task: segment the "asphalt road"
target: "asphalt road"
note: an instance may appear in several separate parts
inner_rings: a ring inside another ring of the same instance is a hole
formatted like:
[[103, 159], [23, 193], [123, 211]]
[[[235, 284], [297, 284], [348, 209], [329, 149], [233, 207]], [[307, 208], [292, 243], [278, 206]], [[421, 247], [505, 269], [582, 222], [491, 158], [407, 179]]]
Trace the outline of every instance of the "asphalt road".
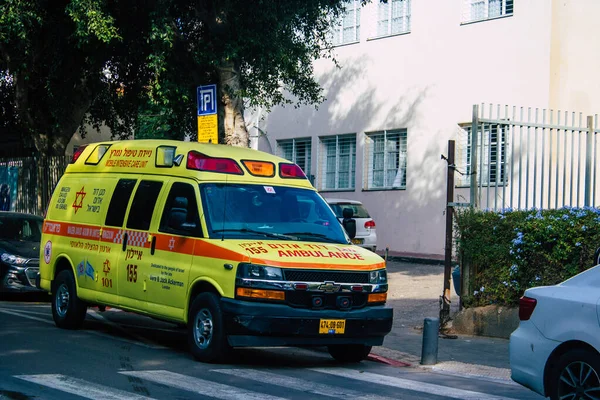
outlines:
[[83, 330], [71, 331], [57, 329], [53, 323], [49, 303], [42, 301], [23, 301], [19, 298], [0, 302], [0, 399], [112, 399], [116, 400], [167, 399], [197, 399], [201, 398], [274, 400], [279, 399], [356, 398], [367, 399], [523, 399], [540, 399], [531, 392], [519, 386], [439, 374], [408, 367], [400, 368], [369, 361], [358, 364], [338, 364], [322, 349], [281, 348], [261, 349], [237, 349], [229, 363], [219, 365], [196, 362], [187, 351], [185, 331], [173, 325], [117, 310], [108, 310], [102, 313], [90, 308]]

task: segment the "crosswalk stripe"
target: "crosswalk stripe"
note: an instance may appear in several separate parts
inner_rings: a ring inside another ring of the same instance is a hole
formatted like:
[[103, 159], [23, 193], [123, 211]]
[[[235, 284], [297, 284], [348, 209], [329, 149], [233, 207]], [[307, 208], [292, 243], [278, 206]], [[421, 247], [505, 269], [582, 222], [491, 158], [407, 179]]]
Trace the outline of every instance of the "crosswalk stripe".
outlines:
[[280, 386], [295, 390], [306, 392], [312, 394], [339, 398], [352, 397], [357, 399], [380, 400], [389, 399], [388, 397], [366, 394], [346, 388], [329, 385], [281, 375], [269, 372], [250, 369], [216, 369], [210, 371], [230, 375], [272, 385]]
[[27, 381], [90, 399], [95, 400], [153, 400], [152, 398], [136, 394], [83, 380], [58, 374], [45, 374], [43, 375], [20, 375], [14, 377]]
[[230, 400], [246, 399], [257, 400], [282, 400], [283, 398], [278, 397], [234, 387], [232, 386], [192, 377], [164, 370], [154, 370], [152, 371], [120, 371], [119, 373], [140, 378], [146, 380], [188, 391], [219, 399]]
[[511, 398], [491, 395], [483, 393], [460, 389], [418, 381], [414, 381], [406, 379], [342, 368], [308, 368], [311, 370], [317, 372], [373, 383], [414, 391], [464, 400], [516, 400]]

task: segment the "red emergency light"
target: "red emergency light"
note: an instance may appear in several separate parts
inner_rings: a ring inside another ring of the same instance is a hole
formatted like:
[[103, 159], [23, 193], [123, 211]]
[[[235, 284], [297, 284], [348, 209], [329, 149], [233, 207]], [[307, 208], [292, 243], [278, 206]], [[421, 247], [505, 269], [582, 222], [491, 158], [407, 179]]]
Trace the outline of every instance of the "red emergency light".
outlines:
[[298, 165], [293, 164], [279, 163], [280, 173], [280, 178], [284, 178], [306, 179], [306, 175]]
[[226, 158], [214, 158], [195, 151], [189, 151], [187, 159], [187, 168], [202, 171], [231, 174], [243, 175], [244, 173], [238, 163], [234, 160]]
[[71, 162], [71, 164], [75, 163], [77, 160], [81, 155], [87, 146], [88, 145], [81, 145], [77, 147], [77, 149], [73, 155]]

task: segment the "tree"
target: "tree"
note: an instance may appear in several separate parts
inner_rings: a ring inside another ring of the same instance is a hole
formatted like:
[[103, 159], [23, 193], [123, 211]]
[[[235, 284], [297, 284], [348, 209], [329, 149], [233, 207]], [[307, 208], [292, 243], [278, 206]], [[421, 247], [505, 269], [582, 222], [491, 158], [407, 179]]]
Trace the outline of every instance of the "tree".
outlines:
[[16, 111], [19, 124], [41, 154], [64, 154], [65, 147], [76, 130], [90, 124], [95, 127], [105, 123], [116, 137], [126, 137], [137, 129], [136, 136], [157, 136], [182, 138], [184, 133], [195, 132], [195, 87], [205, 83], [217, 83], [221, 102], [219, 124], [219, 142], [247, 146], [248, 138], [243, 116], [245, 105], [317, 104], [323, 100], [321, 89], [313, 77], [312, 61], [328, 54], [327, 34], [332, 19], [342, 12], [342, 0], [197, 0], [193, 2], [182, 0], [122, 0], [117, 2], [105, 0], [0, 0], [0, 74], [8, 75], [13, 95], [5, 98]]

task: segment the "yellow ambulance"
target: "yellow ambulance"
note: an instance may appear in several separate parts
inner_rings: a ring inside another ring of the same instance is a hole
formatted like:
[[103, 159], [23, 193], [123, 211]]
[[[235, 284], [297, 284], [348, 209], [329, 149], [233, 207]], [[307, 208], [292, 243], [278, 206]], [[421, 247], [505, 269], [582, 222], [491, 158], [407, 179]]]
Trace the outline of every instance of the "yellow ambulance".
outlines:
[[326, 346], [336, 360], [355, 362], [365, 359], [374, 345], [381, 345], [392, 327], [392, 310], [386, 303], [388, 284], [384, 260], [374, 253], [352, 244], [350, 238], [332, 211], [296, 164], [269, 154], [246, 148], [175, 141], [135, 140], [96, 143], [79, 148], [54, 191], [45, 216], [41, 245], [39, 287], [52, 294], [52, 312], [55, 323], [59, 328], [74, 329], [81, 327], [88, 306], [113, 307], [186, 326], [190, 350], [196, 359], [207, 362], [221, 361], [234, 347], [287, 346]]

